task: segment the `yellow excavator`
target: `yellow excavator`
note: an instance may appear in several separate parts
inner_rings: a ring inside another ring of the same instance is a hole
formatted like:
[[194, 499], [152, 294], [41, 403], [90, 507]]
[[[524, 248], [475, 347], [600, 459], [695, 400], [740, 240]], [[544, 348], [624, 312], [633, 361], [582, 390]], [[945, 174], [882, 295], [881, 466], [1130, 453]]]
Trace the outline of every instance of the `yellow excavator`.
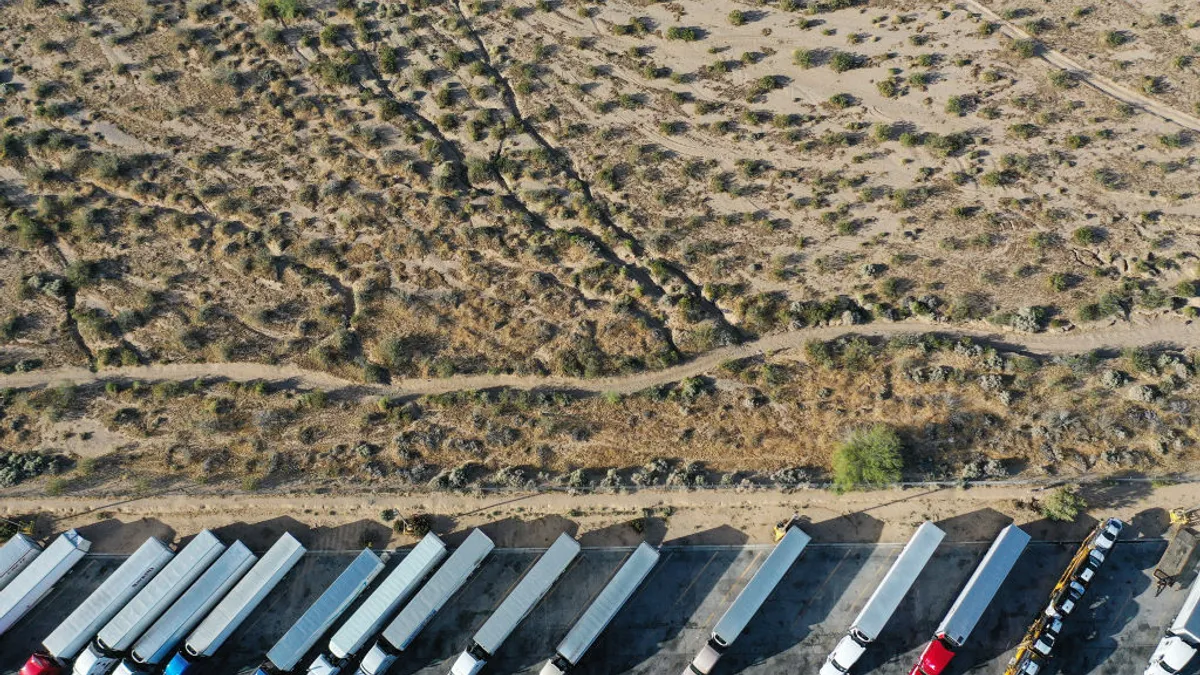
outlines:
[[1169, 513], [1170, 527], [1168, 534], [1168, 546], [1153, 573], [1156, 583], [1156, 597], [1166, 589], [1182, 581], [1181, 576], [1192, 568], [1197, 548], [1200, 543], [1200, 533], [1192, 526], [1197, 523], [1200, 507], [1189, 509], [1174, 509]]
[[798, 513], [794, 513], [791, 517], [787, 518], [776, 523], [774, 527], [773, 536], [773, 541], [777, 543], [782, 540], [790, 527], [799, 525], [803, 522]]

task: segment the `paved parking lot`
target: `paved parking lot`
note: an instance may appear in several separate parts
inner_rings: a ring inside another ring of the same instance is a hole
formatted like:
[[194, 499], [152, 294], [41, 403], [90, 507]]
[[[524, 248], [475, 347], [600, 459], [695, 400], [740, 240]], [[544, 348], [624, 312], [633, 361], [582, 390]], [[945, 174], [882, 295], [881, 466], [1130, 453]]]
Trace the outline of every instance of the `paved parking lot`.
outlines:
[[[692, 547], [664, 548], [662, 560], [642, 588], [574, 672], [591, 675], [680, 673], [705, 640], [721, 613], [761, 564], [770, 547]], [[762, 675], [778, 673], [814, 674], [899, 552], [900, 545], [811, 544], [722, 662], [717, 672]], [[1162, 540], [1121, 541], [1087, 598], [1086, 606], [1073, 617], [1055, 665], [1062, 675], [1129, 675], [1141, 672], [1153, 646], [1182, 604], [1186, 591], [1172, 589], [1155, 598], [1150, 573], [1166, 546]], [[861, 674], [904, 675], [987, 548], [986, 544], [943, 544], [876, 644], [872, 645], [854, 672]], [[1075, 548], [1064, 544], [1032, 543], [956, 663], [952, 673], [999, 674]], [[399, 675], [445, 675], [452, 660], [538, 553], [526, 550], [497, 550], [457, 597], [437, 615], [392, 673]], [[629, 551], [621, 549], [585, 549], [579, 560], [501, 650], [488, 673], [536, 673], [578, 615]], [[208, 673], [251, 672], [267, 649], [352, 558], [354, 553], [309, 553], [219, 653]], [[120, 561], [119, 557], [90, 556], [0, 644], [0, 672], [13, 674], [33, 647]]]

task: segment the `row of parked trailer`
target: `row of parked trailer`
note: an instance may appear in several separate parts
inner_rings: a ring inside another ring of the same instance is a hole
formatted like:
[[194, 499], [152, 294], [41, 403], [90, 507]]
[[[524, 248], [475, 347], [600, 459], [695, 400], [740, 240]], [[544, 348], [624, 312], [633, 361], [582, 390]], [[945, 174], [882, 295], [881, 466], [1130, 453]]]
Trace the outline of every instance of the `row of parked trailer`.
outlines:
[[[113, 572], [50, 633], [21, 669], [19, 675], [60, 675], [70, 668], [74, 675], [140, 674], [161, 671], [169, 675], [190, 675], [211, 658], [305, 554], [303, 545], [286, 533], [259, 559], [240, 541], [227, 546], [206, 529], [178, 551], [151, 537]], [[307, 672], [311, 675], [338, 675], [361, 657], [356, 675], [383, 675], [405, 652], [432, 618], [465, 584], [495, 547], [485, 533], [474, 529], [452, 555], [437, 535], [427, 534], [351, 613], [316, 657], [300, 671], [301, 661], [383, 572], [387, 559], [368, 549], [361, 552], [270, 649], [255, 675]], [[1030, 536], [1012, 524], [1000, 533], [953, 603], [909, 675], [942, 675], [977, 625], [1028, 544]], [[1007, 675], [1038, 675], [1050, 658], [1063, 625], [1090, 586], [1120, 535], [1122, 522], [1113, 518], [1098, 526], [1076, 553], [1006, 670]], [[91, 544], [73, 530], [58, 536], [44, 551], [30, 538], [18, 534], [0, 549], [0, 638], [22, 618], [87, 552]], [[919, 527], [820, 669], [820, 675], [847, 674], [881, 633], [943, 539], [944, 533], [929, 521]], [[533, 564], [474, 635], [450, 668], [451, 675], [476, 675], [576, 559], [581, 545], [564, 532]], [[683, 675], [709, 675], [812, 540], [793, 519], [772, 551], [714, 626], [710, 637]], [[582, 613], [541, 670], [541, 675], [563, 675], [575, 667], [659, 561], [659, 550], [645, 542], [632, 552]], [[1183, 670], [1200, 649], [1200, 583], [1196, 585], [1152, 658], [1145, 675], [1172, 675]]]

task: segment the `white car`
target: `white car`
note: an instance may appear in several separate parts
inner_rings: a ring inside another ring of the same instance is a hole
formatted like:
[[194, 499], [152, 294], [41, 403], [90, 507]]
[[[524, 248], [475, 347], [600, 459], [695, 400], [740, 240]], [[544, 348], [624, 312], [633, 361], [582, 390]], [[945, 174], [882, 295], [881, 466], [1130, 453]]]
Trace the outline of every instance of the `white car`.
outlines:
[[1098, 534], [1097, 534], [1093, 543], [1095, 548], [1106, 552], [1111, 549], [1116, 542], [1123, 527], [1124, 523], [1120, 520], [1116, 518], [1109, 518], [1105, 523]]

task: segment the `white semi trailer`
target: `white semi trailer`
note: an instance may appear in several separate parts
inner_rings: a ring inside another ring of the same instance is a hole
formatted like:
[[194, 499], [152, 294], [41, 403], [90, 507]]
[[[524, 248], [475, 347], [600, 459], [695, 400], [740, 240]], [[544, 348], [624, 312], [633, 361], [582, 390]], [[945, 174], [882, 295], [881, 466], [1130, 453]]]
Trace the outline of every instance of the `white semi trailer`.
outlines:
[[201, 662], [213, 655], [296, 564], [305, 552], [305, 548], [289, 533], [285, 533], [263, 556], [187, 638], [182, 649], [168, 663], [164, 671], [165, 675], [192, 675], [201, 670]]
[[205, 617], [209, 612], [258, 560], [241, 541], [235, 541], [146, 631], [134, 644], [128, 657], [124, 658], [115, 671], [117, 675], [147, 675], [160, 669], [186, 635], [192, 631]]
[[255, 675], [278, 675], [292, 671], [302, 658], [369, 585], [384, 567], [385, 561], [369, 549], [365, 549], [358, 556], [296, 621], [266, 654], [267, 662], [258, 668]]
[[53, 588], [89, 550], [91, 544], [73, 529], [60, 535], [29, 565], [0, 592], [0, 637], [10, 629]]
[[1183, 672], [1192, 661], [1200, 647], [1200, 583], [1195, 583], [1177, 616], [1152, 654], [1149, 665], [1145, 671], [1145, 675], [1172, 675]]
[[660, 558], [659, 550], [644, 541], [616, 572], [557, 647], [555, 656], [541, 668], [540, 675], [564, 675], [577, 665], [587, 651], [644, 581]]
[[456, 660], [451, 669], [451, 675], [474, 675], [483, 669], [489, 659], [494, 656], [507, 638], [550, 589], [575, 558], [580, 550], [580, 544], [564, 532], [527, 572], [474, 636], [470, 645]]
[[118, 613], [100, 629], [97, 635], [75, 661], [73, 668], [74, 675], [106, 675], [113, 670], [137, 640], [225, 550], [224, 544], [209, 530], [204, 530], [197, 535]]
[[866, 650], [867, 646], [878, 637], [944, 537], [944, 532], [932, 523], [927, 521], [919, 527], [851, 626], [847, 635], [838, 643], [821, 668], [820, 675], [842, 675], [848, 672]]
[[338, 675], [347, 662], [352, 659], [369, 639], [380, 631], [384, 624], [415, 591], [429, 574], [447, 555], [446, 546], [434, 533], [428, 533], [384, 579], [362, 604], [333, 635], [326, 648], [309, 666], [307, 672], [311, 675]]
[[[384, 631], [382, 636], [363, 658], [359, 668], [359, 675], [384, 675], [432, 618], [467, 581], [494, 547], [494, 543], [481, 531], [476, 528], [403, 609]], [[324, 671], [309, 670], [312, 675]]]
[[58, 675], [64, 671], [67, 663], [77, 655], [104, 624], [118, 613], [175, 555], [168, 545], [155, 538], [150, 538], [128, 558], [89, 596], [42, 641], [43, 649], [32, 655], [21, 670], [21, 675]]
[[797, 522], [793, 521], [769, 555], [716, 624], [709, 639], [684, 671], [682, 675], [709, 675], [725, 652], [739, 636], [810, 542], [812, 538], [800, 529]]
[[0, 591], [5, 587], [39, 555], [42, 549], [31, 537], [18, 533], [9, 539], [0, 550]]

